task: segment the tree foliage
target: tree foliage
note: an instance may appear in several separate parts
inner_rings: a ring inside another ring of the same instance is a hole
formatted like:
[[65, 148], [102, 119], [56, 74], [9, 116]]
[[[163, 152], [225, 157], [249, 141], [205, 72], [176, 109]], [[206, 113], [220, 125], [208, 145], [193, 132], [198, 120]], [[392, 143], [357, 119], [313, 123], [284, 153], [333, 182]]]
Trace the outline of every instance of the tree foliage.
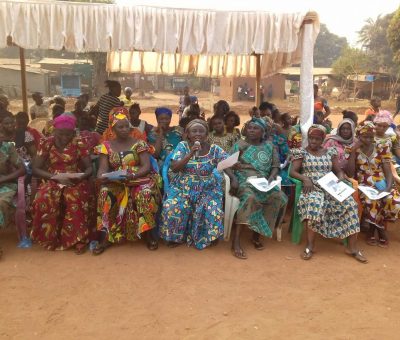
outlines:
[[371, 60], [366, 52], [356, 48], [348, 47], [344, 48], [340, 57], [334, 62], [332, 66], [334, 74], [340, 78], [345, 78], [350, 75], [356, 75], [368, 72], [371, 65]]
[[400, 63], [400, 6], [399, 9], [395, 12], [390, 21], [389, 26], [387, 30], [387, 39], [392, 50], [396, 61]]
[[325, 24], [320, 24], [320, 32], [316, 40], [314, 51], [314, 65], [317, 67], [331, 67], [333, 63], [340, 55], [342, 50], [348, 45], [346, 37], [340, 37], [334, 34], [329, 31]]

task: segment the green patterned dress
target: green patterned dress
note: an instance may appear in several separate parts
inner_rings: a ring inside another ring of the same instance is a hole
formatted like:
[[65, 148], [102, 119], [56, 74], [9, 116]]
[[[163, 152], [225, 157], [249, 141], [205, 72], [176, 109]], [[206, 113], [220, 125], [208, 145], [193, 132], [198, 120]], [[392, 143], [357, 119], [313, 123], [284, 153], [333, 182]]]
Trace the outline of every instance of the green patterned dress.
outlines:
[[[4, 228], [14, 221], [15, 209], [14, 199], [17, 192], [17, 181], [0, 184], [0, 228]], [[20, 160], [17, 152], [12, 142], [6, 142], [2, 141], [4, 142], [0, 142], [0, 176], [3, 175], [8, 174], [14, 169], [20, 166]]]
[[267, 237], [271, 237], [274, 229], [280, 225], [285, 214], [287, 203], [287, 196], [276, 187], [268, 192], [263, 192], [259, 191], [247, 182], [247, 178], [252, 176], [268, 178], [273, 168], [279, 168], [279, 160], [277, 152], [271, 142], [266, 142], [259, 145], [252, 145], [240, 139], [233, 147], [232, 153], [240, 151], [239, 161], [242, 165], [241, 169], [234, 172], [239, 182], [238, 196], [240, 200], [239, 210], [238, 208], [236, 223], [246, 225], [252, 230]]
[[298, 208], [301, 221], [309, 220], [311, 229], [326, 238], [338, 238], [343, 239], [360, 231], [358, 215], [358, 207], [352, 196], [341, 202], [338, 201], [319, 187], [317, 181], [328, 173], [332, 171], [332, 159], [337, 156], [337, 150], [329, 147], [324, 155], [320, 156], [311, 155], [306, 149], [292, 149], [293, 160], [302, 159], [302, 166], [300, 172], [311, 179], [315, 189], [309, 193], [301, 193], [298, 203]]

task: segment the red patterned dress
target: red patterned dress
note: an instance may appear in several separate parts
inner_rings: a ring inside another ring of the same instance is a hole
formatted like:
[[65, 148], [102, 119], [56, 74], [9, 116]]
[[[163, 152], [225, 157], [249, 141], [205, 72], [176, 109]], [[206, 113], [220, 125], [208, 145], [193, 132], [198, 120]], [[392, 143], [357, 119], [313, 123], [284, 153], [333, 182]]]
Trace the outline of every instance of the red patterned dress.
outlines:
[[[160, 204], [161, 198], [160, 188], [161, 184], [161, 177], [153, 171], [149, 175], [129, 181], [115, 181], [109, 182], [101, 186], [100, 193], [98, 198], [97, 217], [97, 230], [106, 233], [108, 241], [112, 243], [119, 243], [126, 240], [132, 241], [140, 237], [142, 233], [151, 229], [156, 226], [155, 216], [158, 210]], [[131, 149], [123, 152], [115, 152], [111, 147], [110, 142], [105, 142], [98, 148], [99, 153], [108, 156], [110, 171], [125, 170], [134, 174], [139, 169], [140, 161], [139, 154], [143, 152], [150, 152], [151, 148], [143, 141], [137, 141], [132, 145]]]
[[[67, 249], [72, 247], [78, 243], [86, 242], [88, 233], [88, 221], [90, 200], [92, 199], [88, 181], [84, 180], [73, 186], [69, 187], [64, 186], [53, 180], [44, 180], [40, 185], [33, 203], [33, 217], [31, 237], [35, 241], [47, 249], [52, 250], [56, 249], [61, 250]], [[48, 171], [53, 174], [62, 173], [75, 173], [82, 172], [79, 166], [81, 160], [89, 155], [87, 148], [82, 142], [80, 138], [74, 138], [65, 148], [62, 152], [58, 151], [54, 143], [54, 136], [41, 140], [37, 155], [45, 159], [48, 166]]]

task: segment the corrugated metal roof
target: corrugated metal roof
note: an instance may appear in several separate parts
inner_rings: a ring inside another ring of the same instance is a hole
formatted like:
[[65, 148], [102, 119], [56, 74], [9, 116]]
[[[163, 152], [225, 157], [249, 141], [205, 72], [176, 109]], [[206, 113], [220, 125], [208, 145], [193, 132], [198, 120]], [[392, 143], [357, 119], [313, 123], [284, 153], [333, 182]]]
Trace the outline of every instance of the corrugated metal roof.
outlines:
[[[316, 76], [330, 75], [333, 74], [332, 69], [333, 68], [314, 68], [313, 71], [313, 75]], [[285, 68], [278, 72], [281, 74], [292, 75], [300, 75], [300, 67], [287, 67], [289, 68]]]
[[[35, 67], [26, 66], [26, 72], [28, 73], [41, 74], [45, 74], [56, 73], [58, 72], [43, 69]], [[0, 69], [6, 69], [10, 70], [21, 71], [21, 69], [20, 65], [0, 65]]]
[[37, 63], [42, 64], [62, 65], [66, 65], [85, 64], [91, 64], [93, 63], [89, 60], [83, 59], [76, 59], [56, 58], [43, 58]]

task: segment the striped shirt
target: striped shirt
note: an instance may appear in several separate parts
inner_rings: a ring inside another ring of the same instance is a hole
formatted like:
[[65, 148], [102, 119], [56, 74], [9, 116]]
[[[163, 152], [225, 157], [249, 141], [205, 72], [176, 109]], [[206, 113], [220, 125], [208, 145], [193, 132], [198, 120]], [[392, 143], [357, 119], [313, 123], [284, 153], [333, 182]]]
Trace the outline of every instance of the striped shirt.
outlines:
[[112, 108], [121, 106], [121, 102], [119, 98], [111, 95], [109, 94], [105, 94], [100, 97], [100, 98], [98, 102], [99, 110], [98, 118], [96, 128], [96, 132], [100, 133], [98, 134], [103, 134], [103, 132], [107, 129], [108, 125], [109, 113], [110, 112]]

